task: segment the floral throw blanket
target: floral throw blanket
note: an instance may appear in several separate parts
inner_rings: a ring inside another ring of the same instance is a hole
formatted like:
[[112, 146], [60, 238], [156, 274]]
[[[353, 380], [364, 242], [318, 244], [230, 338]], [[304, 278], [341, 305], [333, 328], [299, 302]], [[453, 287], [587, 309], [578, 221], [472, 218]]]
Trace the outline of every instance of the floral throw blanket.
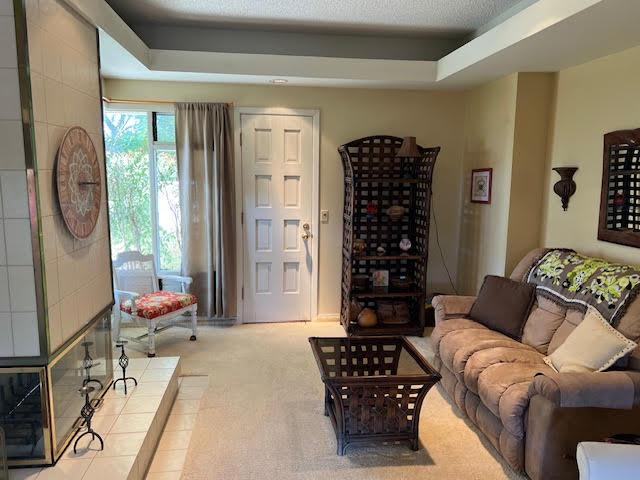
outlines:
[[555, 249], [548, 252], [533, 266], [528, 275], [527, 282], [536, 285], [537, 293], [561, 302], [567, 306], [584, 310], [590, 305], [596, 308], [609, 323], [615, 326], [640, 290], [640, 268], [629, 265], [611, 263], [604, 260], [585, 256], [570, 250]]

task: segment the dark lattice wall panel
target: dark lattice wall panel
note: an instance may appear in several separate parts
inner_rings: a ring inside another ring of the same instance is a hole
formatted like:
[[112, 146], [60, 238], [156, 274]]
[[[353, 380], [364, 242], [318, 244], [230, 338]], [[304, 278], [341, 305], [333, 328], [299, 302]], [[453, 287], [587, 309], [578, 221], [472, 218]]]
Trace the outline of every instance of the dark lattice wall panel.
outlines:
[[[387, 136], [372, 136], [353, 141], [340, 147], [345, 176], [344, 184], [342, 291], [341, 319], [349, 334], [374, 334], [395, 333], [416, 334], [424, 329], [424, 306], [429, 230], [432, 175], [439, 149], [418, 147], [422, 157], [409, 159], [395, 157], [402, 143], [402, 138]], [[407, 302], [414, 320], [408, 328], [357, 330], [358, 326], [349, 322], [349, 306], [352, 299], [358, 300], [362, 305], [375, 308], [379, 302], [390, 299]], [[389, 291], [383, 294], [379, 292], [355, 292], [352, 286], [353, 275], [371, 275], [374, 270], [388, 270], [390, 277], [405, 275], [414, 280], [415, 287], [404, 293]], [[404, 206], [408, 212], [401, 220], [393, 221], [387, 216], [388, 208], [397, 205]], [[404, 258], [397, 245], [404, 237], [412, 241], [412, 250]], [[368, 250], [361, 255], [353, 251], [353, 239], [364, 239]], [[373, 214], [367, 210], [374, 203], [378, 210]], [[385, 251], [384, 255], [378, 257], [376, 251], [381, 246]]]
[[607, 199], [607, 229], [640, 232], [640, 147], [628, 145], [615, 145], [610, 148], [609, 175]]
[[634, 130], [620, 130], [604, 134], [603, 164], [603, 173], [598, 232], [598, 239], [615, 243], [631, 246], [640, 247], [640, 129]]

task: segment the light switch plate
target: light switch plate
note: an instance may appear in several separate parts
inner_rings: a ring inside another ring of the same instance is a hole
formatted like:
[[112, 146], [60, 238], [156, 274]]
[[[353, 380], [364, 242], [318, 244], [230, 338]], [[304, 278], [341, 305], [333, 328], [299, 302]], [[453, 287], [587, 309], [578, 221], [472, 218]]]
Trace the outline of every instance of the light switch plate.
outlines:
[[321, 210], [320, 214], [320, 218], [322, 223], [328, 223], [329, 219], [329, 211], [327, 210]]

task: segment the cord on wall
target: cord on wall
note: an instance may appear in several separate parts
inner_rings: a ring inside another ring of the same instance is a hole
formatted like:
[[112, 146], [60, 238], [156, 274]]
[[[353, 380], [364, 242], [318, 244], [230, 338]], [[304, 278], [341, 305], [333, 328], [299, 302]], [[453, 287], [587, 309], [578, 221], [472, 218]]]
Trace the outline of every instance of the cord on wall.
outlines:
[[452, 277], [446, 263], [441, 245], [440, 243], [438, 227], [435, 208], [434, 203], [432, 199], [431, 209], [435, 230], [436, 241], [439, 251], [443, 266], [446, 272], [451, 286], [453, 290], [456, 295], [458, 294], [457, 290], [452, 279]]

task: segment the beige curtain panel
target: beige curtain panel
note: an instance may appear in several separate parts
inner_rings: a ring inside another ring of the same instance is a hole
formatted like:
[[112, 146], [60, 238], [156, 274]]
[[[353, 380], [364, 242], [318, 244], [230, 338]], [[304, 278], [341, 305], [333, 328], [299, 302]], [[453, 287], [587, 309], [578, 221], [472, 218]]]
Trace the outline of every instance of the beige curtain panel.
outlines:
[[182, 274], [193, 277], [192, 291], [198, 298], [199, 314], [208, 318], [236, 318], [236, 301], [235, 202], [232, 128], [230, 110], [228, 104], [194, 103], [177, 103], [176, 108], [176, 144], [181, 202], [183, 251], [182, 256]]

